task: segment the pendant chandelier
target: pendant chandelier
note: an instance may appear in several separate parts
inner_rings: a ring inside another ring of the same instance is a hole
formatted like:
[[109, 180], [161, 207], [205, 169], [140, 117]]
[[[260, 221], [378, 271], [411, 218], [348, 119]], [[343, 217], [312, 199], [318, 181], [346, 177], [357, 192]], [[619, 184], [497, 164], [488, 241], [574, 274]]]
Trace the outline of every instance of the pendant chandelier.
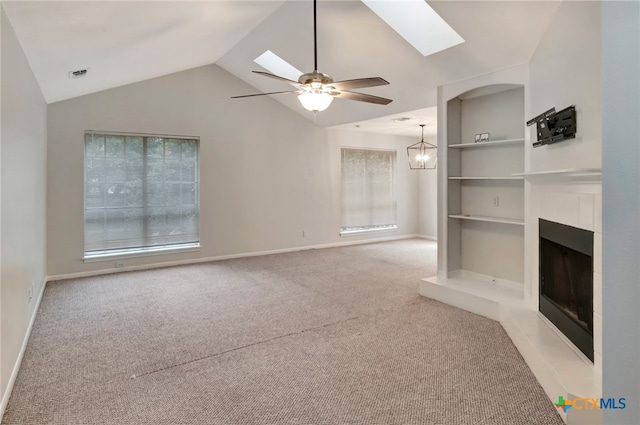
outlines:
[[436, 167], [437, 146], [424, 141], [424, 128], [425, 124], [420, 124], [422, 131], [422, 136], [421, 141], [408, 147], [407, 150], [410, 169], [435, 169]]

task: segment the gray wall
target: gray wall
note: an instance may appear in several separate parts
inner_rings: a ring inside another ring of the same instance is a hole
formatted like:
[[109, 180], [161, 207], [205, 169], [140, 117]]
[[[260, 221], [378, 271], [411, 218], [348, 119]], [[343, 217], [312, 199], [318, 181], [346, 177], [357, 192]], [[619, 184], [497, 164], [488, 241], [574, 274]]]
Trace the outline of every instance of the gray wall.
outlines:
[[[0, 296], [1, 302], [0, 389], [3, 401], [18, 359], [36, 303], [38, 295], [43, 287], [45, 275], [45, 257], [46, 187], [45, 183], [46, 153], [46, 127], [47, 111], [44, 98], [3, 9], [1, 11], [1, 90], [2, 94], [1, 105], [1, 204], [1, 261]], [[29, 293], [33, 283], [33, 298], [29, 301]]]
[[603, 410], [604, 424], [637, 424], [640, 417], [640, 332], [639, 328], [640, 318], [640, 222], [640, 102], [640, 4], [636, 2], [602, 2], [602, 81], [603, 180], [603, 393], [604, 397], [627, 398], [627, 407], [623, 410]]
[[[49, 105], [48, 114], [48, 213], [47, 217], [48, 247], [48, 275], [56, 275], [114, 269], [114, 261], [83, 264], [83, 131], [92, 130], [201, 136], [201, 250], [196, 252], [126, 259], [125, 268], [162, 262], [178, 261], [345, 242], [384, 237], [417, 234], [417, 178], [401, 160], [413, 139], [315, 127], [312, 120], [307, 120], [268, 97], [232, 100], [230, 96], [256, 91], [215, 64]], [[398, 231], [361, 236], [340, 237], [340, 150], [341, 146], [360, 146], [398, 150]]]
[[[539, 44], [530, 62], [530, 106], [531, 116], [524, 117], [526, 121], [554, 106], [557, 111], [574, 104], [577, 112], [577, 138], [533, 149], [529, 146], [529, 164], [531, 172], [574, 168], [601, 168], [601, 162], [601, 82], [600, 2], [590, 1], [564, 1], [558, 10], [557, 14]], [[530, 128], [532, 142], [536, 140], [535, 125]]]

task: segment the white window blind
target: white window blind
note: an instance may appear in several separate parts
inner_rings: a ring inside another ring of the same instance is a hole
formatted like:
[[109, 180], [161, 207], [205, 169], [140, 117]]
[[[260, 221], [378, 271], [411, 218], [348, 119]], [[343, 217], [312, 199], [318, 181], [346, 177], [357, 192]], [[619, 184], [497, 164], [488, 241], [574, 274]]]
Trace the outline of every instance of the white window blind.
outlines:
[[341, 185], [342, 211], [342, 231], [357, 229], [365, 229], [395, 226], [396, 222], [395, 169], [396, 159], [396, 151], [342, 148], [342, 181]]
[[103, 252], [184, 245], [199, 242], [199, 224], [198, 139], [156, 136], [131, 135], [85, 132], [85, 183], [84, 212], [85, 256]]

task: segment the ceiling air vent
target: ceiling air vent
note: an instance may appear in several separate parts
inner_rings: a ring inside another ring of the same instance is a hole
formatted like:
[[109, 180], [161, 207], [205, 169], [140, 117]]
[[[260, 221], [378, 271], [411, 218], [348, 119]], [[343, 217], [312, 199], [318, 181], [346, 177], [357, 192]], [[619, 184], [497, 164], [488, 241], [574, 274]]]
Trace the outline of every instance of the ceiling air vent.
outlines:
[[82, 78], [86, 76], [88, 72], [88, 69], [80, 69], [82, 70], [70, 71], [69, 74], [69, 78], [72, 79], [77, 79]]

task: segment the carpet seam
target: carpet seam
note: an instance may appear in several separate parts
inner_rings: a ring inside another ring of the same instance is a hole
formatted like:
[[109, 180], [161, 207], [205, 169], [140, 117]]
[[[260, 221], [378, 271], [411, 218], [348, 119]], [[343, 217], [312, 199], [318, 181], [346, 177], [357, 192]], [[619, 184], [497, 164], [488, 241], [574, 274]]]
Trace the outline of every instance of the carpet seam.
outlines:
[[358, 319], [360, 316], [355, 316], [339, 321], [330, 323], [323, 325], [301, 330], [302, 331], [293, 332], [268, 339], [223, 351], [184, 362], [176, 364], [159, 369], [143, 373], [143, 374], [131, 376], [131, 379], [135, 379], [182, 366], [205, 360], [248, 348], [256, 346], [295, 335], [299, 335], [304, 333], [321, 329]]

